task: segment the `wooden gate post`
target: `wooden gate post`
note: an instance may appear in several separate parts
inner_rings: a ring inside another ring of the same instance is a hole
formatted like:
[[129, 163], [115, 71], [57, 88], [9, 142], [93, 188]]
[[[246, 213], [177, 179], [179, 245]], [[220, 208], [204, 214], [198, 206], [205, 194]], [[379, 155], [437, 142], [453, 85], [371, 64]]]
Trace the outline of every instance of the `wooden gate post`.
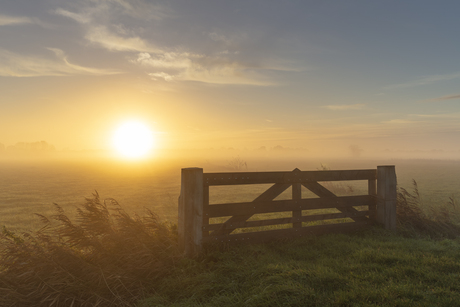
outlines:
[[383, 224], [385, 229], [396, 230], [396, 201], [397, 197], [396, 188], [397, 182], [395, 170], [395, 166], [377, 166], [377, 197], [378, 195], [376, 218], [378, 223]]
[[181, 171], [181, 191], [179, 199], [178, 216], [178, 224], [179, 248], [184, 252], [186, 256], [193, 256], [201, 253], [203, 232], [202, 228], [203, 224], [203, 168], [183, 168]]
[[[295, 200], [299, 200], [302, 198], [301, 189], [301, 183], [293, 183], [292, 186], [292, 199]], [[302, 212], [301, 210], [297, 210], [292, 212], [292, 217], [297, 220], [293, 224], [293, 228], [301, 228], [302, 226], [301, 217], [302, 219]]]

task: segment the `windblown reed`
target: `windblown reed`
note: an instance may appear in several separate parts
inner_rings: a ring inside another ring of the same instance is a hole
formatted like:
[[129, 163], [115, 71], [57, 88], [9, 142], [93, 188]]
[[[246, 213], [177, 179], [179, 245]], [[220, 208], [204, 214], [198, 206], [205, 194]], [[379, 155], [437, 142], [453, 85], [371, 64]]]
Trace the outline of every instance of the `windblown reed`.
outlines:
[[85, 203], [77, 209], [77, 221], [71, 221], [61, 207], [55, 203], [56, 214], [49, 218], [37, 213], [44, 225], [39, 231], [15, 234], [4, 227], [0, 239], [0, 306], [133, 306], [135, 302], [154, 290], [159, 279], [167, 275], [171, 267], [178, 258], [177, 243], [177, 233], [174, 226], [160, 222], [156, 214], [149, 210], [145, 216], [141, 217], [137, 215], [129, 216], [114, 199], [107, 199], [102, 201], [96, 191], [92, 198], [87, 198]]
[[429, 205], [423, 203], [418, 188], [417, 182], [413, 179], [413, 192], [409, 192], [405, 188], [399, 187], [397, 194], [397, 220], [399, 225], [399, 229], [402, 234], [413, 236], [427, 235], [433, 238], [458, 238], [460, 235], [459, 214], [455, 199], [451, 196], [448, 202], [444, 204]]

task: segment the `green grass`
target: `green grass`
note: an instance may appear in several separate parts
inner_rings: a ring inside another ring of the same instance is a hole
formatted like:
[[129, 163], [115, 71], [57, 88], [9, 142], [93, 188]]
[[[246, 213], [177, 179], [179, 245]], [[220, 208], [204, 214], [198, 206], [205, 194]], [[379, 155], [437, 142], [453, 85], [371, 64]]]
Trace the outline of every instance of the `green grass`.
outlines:
[[338, 234], [265, 244], [239, 246], [223, 251], [208, 250], [200, 259], [185, 259], [175, 267], [171, 275], [164, 279], [154, 295], [142, 302], [140, 306], [449, 306], [460, 305], [460, 243], [456, 240], [438, 240], [405, 238], [376, 228], [359, 234], [349, 235]]
[[155, 294], [141, 302], [140, 306], [453, 306], [460, 305], [460, 250], [458, 213], [455, 202], [452, 198], [445, 205], [425, 206], [428, 210], [424, 212], [415, 180], [412, 192], [401, 188], [398, 193], [398, 233], [392, 233], [377, 227], [364, 232], [349, 235], [337, 234], [256, 245], [243, 245], [229, 248], [212, 246], [198, 259], [183, 259], [172, 271], [171, 275], [163, 279]]
[[160, 221], [154, 213], [149, 212], [144, 216], [131, 216], [112, 199], [101, 200], [97, 194], [78, 207], [75, 214], [69, 214], [56, 204], [55, 214], [50, 216], [39, 215], [43, 228], [23, 233], [15, 233], [5, 228], [0, 236], [0, 306], [167, 306], [460, 306], [460, 231], [457, 208], [454, 198], [436, 207], [423, 206], [415, 183], [412, 191], [400, 189], [398, 195], [398, 233], [392, 233], [377, 227], [354, 234], [338, 234], [250, 245], [222, 246], [208, 246], [200, 257], [192, 259], [181, 257], [177, 247], [177, 232], [175, 227]]

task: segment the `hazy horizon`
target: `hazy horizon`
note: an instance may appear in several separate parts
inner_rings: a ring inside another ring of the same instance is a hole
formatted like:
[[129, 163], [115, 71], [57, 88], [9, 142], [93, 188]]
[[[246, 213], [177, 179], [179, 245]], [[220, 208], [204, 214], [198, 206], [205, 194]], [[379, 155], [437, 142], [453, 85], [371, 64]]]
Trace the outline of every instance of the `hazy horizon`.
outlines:
[[460, 151], [428, 150], [366, 150], [356, 145], [328, 150], [324, 148], [305, 148], [299, 147], [295, 148], [285, 147], [279, 145], [272, 147], [263, 146], [256, 148], [236, 148], [232, 147], [210, 148], [156, 148], [143, 157], [134, 160], [121, 157], [112, 149], [73, 150], [67, 149], [60, 150], [45, 141], [38, 142], [19, 142], [14, 145], [4, 146], [0, 142], [0, 161], [5, 159], [58, 160], [110, 160], [128, 163], [158, 162], [168, 160], [186, 160], [205, 161], [214, 160], [221, 161], [238, 159], [245, 160], [262, 159], [275, 161], [280, 163], [291, 160], [303, 160], [319, 159], [319, 161], [336, 160], [366, 161], [370, 160], [381, 161], [396, 159], [460, 160]]

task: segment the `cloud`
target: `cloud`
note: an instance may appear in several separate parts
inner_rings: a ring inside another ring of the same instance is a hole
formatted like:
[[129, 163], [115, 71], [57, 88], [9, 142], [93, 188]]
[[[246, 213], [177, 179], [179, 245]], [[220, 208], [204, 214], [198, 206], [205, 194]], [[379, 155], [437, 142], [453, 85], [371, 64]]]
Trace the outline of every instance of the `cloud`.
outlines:
[[390, 85], [385, 87], [385, 89], [390, 89], [407, 88], [420, 86], [427, 85], [443, 81], [446, 81], [455, 79], [460, 78], [460, 73], [452, 73], [454, 74], [436, 75], [428, 76], [414, 81], [405, 83]]
[[56, 151], [55, 146], [46, 142], [47, 141], [41, 141], [39, 142], [20, 142], [14, 145], [9, 146], [5, 149], [9, 152], [14, 153], [35, 153], [54, 152]]
[[394, 120], [384, 121], [381, 123], [388, 124], [409, 124], [418, 123], [418, 121], [405, 120], [401, 119], [392, 119]]
[[0, 15], [0, 26], [10, 25], [27, 24], [34, 23], [33, 20], [27, 17], [17, 17], [2, 15]]
[[[111, 51], [120, 51], [151, 52], [159, 50], [144, 39], [135, 34], [125, 24], [135, 25], [135, 28], [142, 31], [142, 27], [138, 27], [141, 21], [159, 20], [167, 16], [167, 10], [160, 6], [144, 0], [92, 0], [78, 2], [73, 6], [77, 8], [75, 13], [62, 8], [55, 9], [54, 13], [74, 20], [81, 24], [85, 32], [85, 39], [92, 43], [100, 46]], [[119, 23], [121, 19], [125, 23]]]
[[148, 20], [160, 20], [167, 17], [171, 14], [167, 7], [152, 3], [151, 1], [139, 0], [93, 0], [96, 6], [95, 12], [104, 14], [109, 11], [115, 13], [117, 13], [130, 16], [137, 19]]
[[258, 73], [251, 68], [224, 58], [217, 58], [198, 54], [169, 52], [149, 54], [144, 52], [138, 54], [136, 59], [131, 60], [131, 62], [154, 69], [160, 69], [163, 71], [149, 74], [155, 80], [160, 77], [166, 81], [176, 80], [177, 81], [194, 81], [217, 84], [235, 84], [258, 85], [263, 86], [273, 84], [266, 80]]
[[71, 12], [60, 8], [58, 8], [53, 12], [59, 15], [67, 17], [72, 19], [78, 22], [78, 23], [85, 24], [91, 21], [90, 17], [84, 14], [80, 14]]
[[447, 100], [451, 100], [460, 99], [460, 94], [456, 95], [451, 95], [439, 97], [427, 100], [424, 101], [426, 102], [434, 102]]
[[123, 37], [112, 33], [104, 26], [97, 26], [90, 29], [85, 36], [86, 39], [93, 43], [101, 46], [111, 51], [134, 51], [139, 52], [158, 51], [158, 49], [153, 46], [149, 43], [141, 38], [136, 36], [132, 37]]
[[74, 20], [81, 24], [86, 32], [85, 39], [94, 44], [102, 47], [111, 51], [151, 52], [159, 50], [144, 39], [132, 33], [120, 20], [121, 15], [129, 15], [137, 20], [128, 20], [138, 25], [140, 20], [147, 20], [159, 18], [159, 14], [153, 12], [163, 12], [160, 7], [141, 0], [133, 0], [129, 1], [119, 0], [93, 0], [89, 6], [85, 1], [83, 6], [79, 7], [78, 12], [73, 12], [60, 8], [56, 9], [54, 13]]
[[25, 56], [10, 52], [6, 50], [0, 49], [0, 76], [19, 77], [57, 76], [82, 75], [107, 75], [120, 73], [114, 70], [100, 69], [80, 66], [70, 63], [62, 50], [54, 48], [46, 48], [54, 53], [57, 59], [47, 59], [34, 56]]
[[199, 65], [194, 65], [180, 74], [179, 74], [178, 78], [182, 80], [204, 82], [202, 83], [223, 84], [230, 84], [249, 85], [264, 86], [275, 85], [268, 80], [265, 80], [264, 76], [243, 66], [238, 63], [230, 63], [226, 65], [207, 67]]
[[230, 46], [234, 44], [235, 40], [235, 38], [234, 37], [230, 38], [222, 34], [219, 34], [215, 32], [210, 32], [212, 33], [208, 33], [209, 38], [214, 41], [217, 42], [222, 43], [227, 46]]
[[443, 119], [450, 118], [456, 118], [454, 119], [460, 118], [460, 113], [449, 113], [445, 114], [409, 114], [409, 116], [419, 117], [426, 118], [445, 118]]
[[187, 53], [177, 53], [171, 52], [157, 53], [152, 55], [148, 53], [144, 52], [143, 53], [139, 53], [137, 59], [131, 61], [145, 66], [158, 68], [162, 68], [183, 69], [188, 68], [192, 66], [192, 62], [191, 58], [198, 58], [203, 56], [198, 55], [194, 55]]
[[351, 105], [330, 105], [323, 107], [331, 110], [359, 110], [364, 108], [365, 106], [365, 104], [355, 104]]
[[60, 8], [56, 9], [53, 13], [70, 18], [80, 23], [85, 24], [92, 22], [96, 24], [101, 24], [101, 19], [110, 24], [120, 16], [129, 16], [137, 20], [143, 20], [147, 21], [156, 20], [161, 20], [171, 15], [170, 11], [166, 7], [143, 0], [92, 0], [90, 1], [74, 1], [73, 6], [78, 12], [73, 12]]
[[164, 72], [160, 72], [158, 73], [149, 73], [148, 75], [154, 80], [158, 80], [158, 78], [164, 79], [166, 81], [171, 81], [175, 78], [173, 76], [168, 74]]
[[56, 9], [55, 13], [77, 21], [85, 31], [84, 38], [93, 45], [98, 46], [113, 52], [136, 53], [136, 57], [130, 56], [129, 61], [139, 66], [155, 81], [193, 81], [217, 84], [273, 85], [263, 73], [272, 70], [298, 71], [285, 65], [279, 61], [269, 61], [263, 65], [264, 59], [259, 58], [248, 61], [241, 60], [240, 47], [240, 42], [249, 39], [244, 35], [225, 35], [215, 31], [207, 34], [209, 38], [220, 46], [219, 50], [207, 50], [202, 53], [191, 51], [194, 49], [181, 46], [165, 46], [158, 42], [154, 43], [148, 39], [153, 34], [146, 31], [147, 27], [154, 30], [153, 22], [157, 22], [174, 15], [171, 11], [147, 1], [141, 0], [92, 0], [75, 9], [75, 13], [62, 8]]

